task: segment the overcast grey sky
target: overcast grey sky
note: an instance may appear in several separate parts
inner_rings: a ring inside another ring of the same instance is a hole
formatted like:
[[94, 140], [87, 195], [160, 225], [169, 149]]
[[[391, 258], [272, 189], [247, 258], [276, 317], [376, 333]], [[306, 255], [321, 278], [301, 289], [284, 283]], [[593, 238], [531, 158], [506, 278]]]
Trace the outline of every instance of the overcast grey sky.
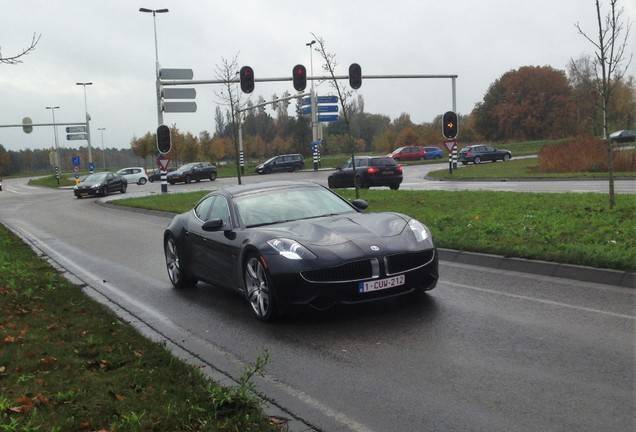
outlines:
[[[506, 72], [524, 66], [550, 66], [564, 71], [570, 59], [593, 54], [593, 46], [575, 31], [576, 22], [590, 35], [597, 35], [594, 0], [393, 0], [324, 0], [311, 2], [294, 0], [136, 0], [4, 0], [0, 16], [0, 51], [5, 58], [18, 53], [29, 44], [34, 33], [42, 36], [36, 49], [17, 65], [0, 65], [0, 124], [19, 124], [26, 115], [36, 123], [52, 122], [52, 114], [45, 106], [61, 106], [54, 112], [58, 123], [84, 121], [84, 90], [76, 82], [94, 82], [86, 87], [88, 111], [91, 115], [92, 146], [101, 148], [102, 127], [105, 147], [128, 148], [131, 138], [156, 130], [155, 57], [152, 14], [138, 12], [140, 7], [152, 9], [169, 8], [169, 13], [156, 16], [159, 62], [163, 68], [193, 68], [195, 80], [215, 79], [214, 70], [222, 58], [231, 59], [238, 55], [239, 64], [253, 67], [256, 78], [291, 76], [292, 67], [300, 62], [310, 70], [310, 50], [305, 44], [312, 40], [312, 32], [325, 40], [327, 51], [336, 55], [337, 74], [346, 75], [350, 63], [358, 62], [364, 75], [401, 74], [457, 74], [457, 112], [467, 114], [482, 100], [490, 84]], [[429, 122], [452, 107], [450, 79], [390, 80], [368, 79], [357, 92], [364, 97], [366, 112], [388, 115], [392, 120], [404, 112], [416, 123]], [[204, 130], [214, 133], [214, 112], [218, 102], [214, 85], [197, 85], [197, 113], [164, 113], [164, 123], [198, 136]], [[52, 127], [42, 127], [27, 135], [19, 128], [0, 128], [0, 143], [8, 150], [50, 148], [54, 142]], [[251, 100], [294, 91], [291, 82], [257, 82]], [[619, 1], [631, 23], [636, 22], [636, 1]], [[61, 147], [86, 146], [86, 141], [66, 141], [63, 128], [58, 128]], [[320, 55], [313, 53], [314, 75], [322, 75]], [[318, 94], [329, 94], [332, 90], [326, 83], [315, 88]], [[633, 30], [629, 52], [636, 52], [636, 34]], [[633, 61], [628, 74], [636, 76], [636, 66]]]

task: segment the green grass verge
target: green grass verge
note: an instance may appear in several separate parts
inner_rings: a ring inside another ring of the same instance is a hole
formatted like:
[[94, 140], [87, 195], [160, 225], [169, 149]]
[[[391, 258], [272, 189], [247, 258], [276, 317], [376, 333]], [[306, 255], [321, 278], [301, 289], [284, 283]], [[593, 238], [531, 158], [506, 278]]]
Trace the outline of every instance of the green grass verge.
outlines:
[[[602, 172], [556, 173], [542, 173], [537, 171], [538, 162], [538, 158], [526, 158], [522, 159], [513, 159], [508, 162], [499, 161], [495, 163], [487, 162], [476, 165], [471, 163], [465, 166], [461, 166], [454, 170], [451, 175], [449, 168], [441, 170], [430, 172], [427, 177], [438, 179], [459, 180], [477, 180], [538, 179], [608, 179], [608, 172]], [[636, 177], [636, 173], [632, 172], [616, 172], [613, 177], [620, 178]]]
[[176, 359], [161, 344], [150, 341], [114, 316], [109, 310], [85, 296], [79, 288], [69, 282], [4, 227], [0, 225], [0, 431], [45, 431], [55, 432], [80, 431], [279, 431], [263, 413], [261, 405], [253, 395], [250, 376], [261, 372], [267, 359], [266, 353], [246, 369], [239, 386], [227, 388], [218, 386], [208, 380], [199, 370]]
[[[636, 271], [636, 195], [618, 195], [614, 209], [608, 210], [607, 195], [591, 193], [562, 193], [558, 194], [475, 191], [394, 191], [369, 189], [361, 191], [361, 197], [370, 203], [369, 212], [393, 211], [407, 214], [425, 223], [431, 228], [437, 247], [507, 256], [630, 271]], [[188, 193], [159, 195], [110, 201], [114, 204], [158, 210], [168, 210], [176, 213], [188, 211], [208, 190]], [[354, 190], [338, 189], [338, 193], [349, 199], [355, 199]]]

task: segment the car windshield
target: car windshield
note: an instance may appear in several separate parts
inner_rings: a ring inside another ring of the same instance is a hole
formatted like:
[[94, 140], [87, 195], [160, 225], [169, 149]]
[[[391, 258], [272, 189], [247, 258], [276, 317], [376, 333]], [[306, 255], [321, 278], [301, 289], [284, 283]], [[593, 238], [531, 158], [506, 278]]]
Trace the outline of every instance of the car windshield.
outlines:
[[310, 187], [306, 188], [290, 188], [266, 190], [240, 196], [235, 199], [239, 215], [246, 227], [251, 227], [272, 224], [276, 223], [356, 212], [348, 203], [332, 192], [322, 187]]
[[191, 163], [192, 164], [187, 164], [182, 166], [175, 171], [182, 172], [187, 171], [191, 169], [195, 164]]
[[100, 173], [94, 173], [87, 176], [83, 181], [86, 182], [99, 182], [105, 179], [108, 173], [104, 172]]

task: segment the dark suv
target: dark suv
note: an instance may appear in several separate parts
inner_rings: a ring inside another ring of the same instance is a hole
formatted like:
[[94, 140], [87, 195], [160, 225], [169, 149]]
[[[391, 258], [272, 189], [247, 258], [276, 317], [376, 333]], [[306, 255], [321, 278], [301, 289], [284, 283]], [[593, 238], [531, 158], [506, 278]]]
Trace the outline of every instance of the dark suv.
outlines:
[[305, 164], [304, 157], [300, 154], [287, 154], [273, 157], [269, 159], [255, 168], [255, 172], [259, 174], [269, 174], [273, 172], [294, 172], [305, 168]]
[[465, 165], [472, 161], [474, 164], [478, 164], [484, 161], [490, 161], [495, 162], [498, 160], [507, 161], [511, 159], [512, 155], [509, 150], [501, 149], [501, 150], [489, 145], [474, 145], [460, 149], [458, 156], [458, 161]]
[[194, 180], [198, 182], [203, 179], [207, 179], [214, 181], [217, 177], [217, 170], [216, 166], [211, 164], [208, 162], [191, 162], [180, 167], [176, 170], [167, 174], [167, 181], [172, 185], [178, 182], [182, 182], [189, 183]]
[[357, 180], [360, 187], [365, 188], [376, 186], [386, 186], [394, 190], [398, 190], [403, 179], [403, 173], [402, 168], [392, 157], [384, 156], [355, 156], [355, 176], [351, 158], [328, 177], [328, 184], [329, 188], [333, 188], [354, 187], [354, 180]]

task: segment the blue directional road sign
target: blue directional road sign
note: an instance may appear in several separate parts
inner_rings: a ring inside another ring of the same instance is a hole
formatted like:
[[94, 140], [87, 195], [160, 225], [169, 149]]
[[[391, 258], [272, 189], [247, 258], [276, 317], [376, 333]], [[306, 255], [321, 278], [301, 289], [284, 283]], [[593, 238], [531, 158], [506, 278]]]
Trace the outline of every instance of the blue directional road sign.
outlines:
[[334, 104], [338, 102], [338, 97], [336, 96], [317, 96], [317, 103], [319, 104], [323, 104], [323, 103], [327, 104], [332, 103], [330, 104]]
[[338, 105], [318, 105], [317, 108], [317, 112], [319, 113], [338, 112]]
[[302, 106], [301, 109], [301, 114], [304, 115], [310, 115], [311, 113], [311, 106]]
[[78, 156], [73, 156], [72, 159], [72, 165], [75, 166], [79, 166], [80, 164], [80, 157]]
[[336, 114], [334, 115], [318, 115], [318, 121], [321, 122], [337, 122], [339, 118], [340, 117]]

